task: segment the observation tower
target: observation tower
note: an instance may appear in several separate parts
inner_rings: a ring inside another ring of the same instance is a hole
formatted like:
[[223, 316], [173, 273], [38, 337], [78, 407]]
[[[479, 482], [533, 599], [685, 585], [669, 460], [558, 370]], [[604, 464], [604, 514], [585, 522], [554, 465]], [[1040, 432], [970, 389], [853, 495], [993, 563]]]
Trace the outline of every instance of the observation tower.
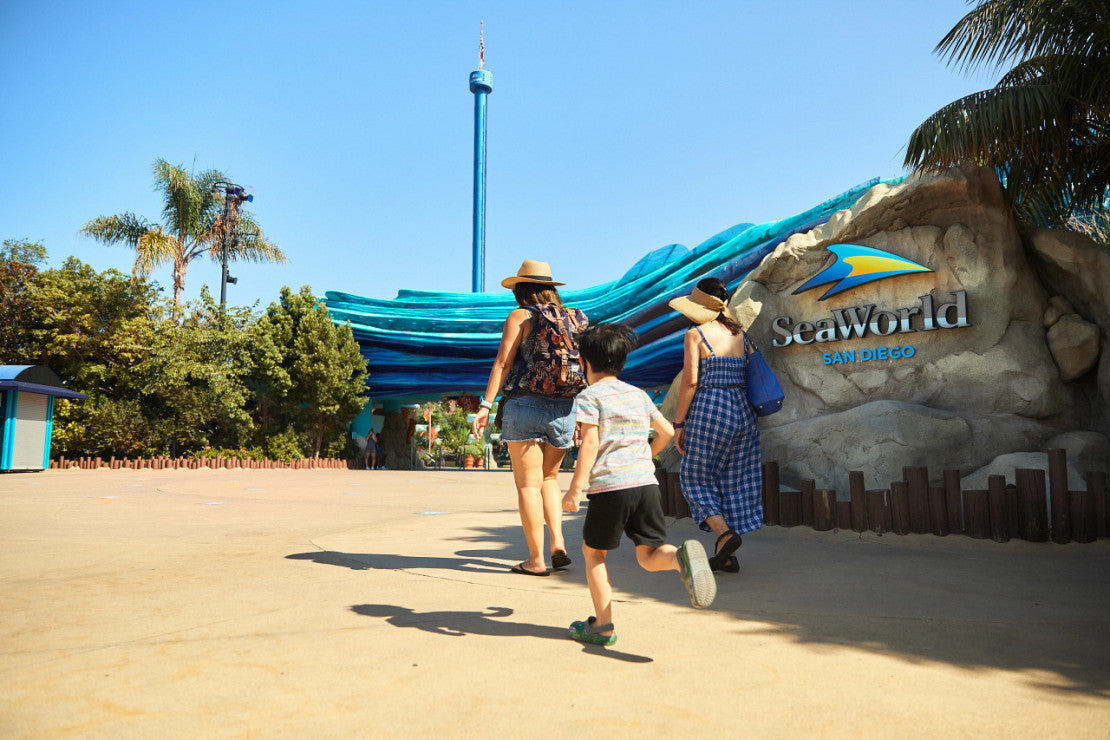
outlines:
[[472, 238], [472, 293], [485, 292], [485, 198], [486, 158], [486, 99], [488, 94], [492, 92], [492, 74], [484, 68], [484, 21], [481, 26], [480, 41], [479, 68], [470, 74], [469, 89], [474, 95], [474, 156]]

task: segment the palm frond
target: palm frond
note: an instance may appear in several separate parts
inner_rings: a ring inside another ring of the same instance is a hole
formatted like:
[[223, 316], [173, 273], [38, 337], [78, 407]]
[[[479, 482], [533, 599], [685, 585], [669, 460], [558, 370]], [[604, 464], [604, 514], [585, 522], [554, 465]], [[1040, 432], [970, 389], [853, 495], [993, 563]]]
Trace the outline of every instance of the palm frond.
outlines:
[[1074, 54], [1085, 58], [1094, 55], [1109, 42], [1110, 4], [1107, 0], [983, 0], [960, 20], [937, 45], [935, 52], [948, 58], [948, 62], [966, 70], [983, 65], [1003, 66], [1008, 61], [1049, 54]]
[[111, 216], [100, 216], [85, 224], [79, 233], [92, 238], [102, 243], [109, 244], [123, 243], [134, 248], [145, 233], [155, 226], [149, 222], [134, 214], [129, 212]]
[[278, 246], [265, 237], [261, 228], [250, 213], [243, 211], [240, 215], [237, 227], [239, 238], [239, 243], [236, 249], [229, 255], [232, 259], [245, 261], [287, 263], [286, 257]]
[[942, 169], [961, 163], [998, 166], [1007, 164], [1017, 151], [1030, 158], [1032, 164], [1037, 165], [1058, 155], [1070, 142], [1070, 133], [1058, 131], [1056, 125], [1061, 113], [1060, 101], [1047, 85], [995, 88], [978, 92], [955, 101], [933, 114], [915, 129], [907, 146], [905, 165], [920, 169]]
[[163, 263], [176, 261], [180, 256], [180, 244], [174, 236], [163, 231], [161, 227], [155, 227], [147, 232], [139, 241], [136, 247], [136, 269], [145, 274], [149, 273], [153, 268]]
[[998, 88], [1033, 85], [1045, 85], [1050, 83], [1048, 76], [1050, 70], [1055, 70], [1060, 57], [1047, 58], [1040, 56], [1018, 62], [1009, 72], [1007, 72], [994, 87]]

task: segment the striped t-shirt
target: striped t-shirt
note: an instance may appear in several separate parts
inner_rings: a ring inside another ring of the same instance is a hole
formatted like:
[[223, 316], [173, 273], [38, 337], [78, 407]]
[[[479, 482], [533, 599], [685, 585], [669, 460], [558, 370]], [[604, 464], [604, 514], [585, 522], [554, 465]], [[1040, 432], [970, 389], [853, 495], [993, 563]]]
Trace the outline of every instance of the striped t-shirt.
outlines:
[[652, 422], [662, 415], [644, 391], [614, 378], [608, 378], [585, 388], [575, 397], [574, 408], [577, 422], [598, 426], [599, 444], [598, 454], [590, 474], [588, 490], [589, 494], [630, 488], [657, 483], [648, 436]]

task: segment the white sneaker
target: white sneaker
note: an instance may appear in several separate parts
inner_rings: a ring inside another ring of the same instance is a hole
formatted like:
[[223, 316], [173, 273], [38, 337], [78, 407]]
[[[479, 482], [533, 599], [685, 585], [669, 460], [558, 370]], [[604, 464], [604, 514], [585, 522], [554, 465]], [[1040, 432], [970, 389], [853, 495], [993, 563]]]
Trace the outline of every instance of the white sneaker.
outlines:
[[716, 594], [716, 583], [703, 546], [696, 540], [686, 540], [678, 550], [677, 556], [680, 567], [680, 575], [687, 590], [692, 604], [695, 608], [707, 608], [713, 601]]

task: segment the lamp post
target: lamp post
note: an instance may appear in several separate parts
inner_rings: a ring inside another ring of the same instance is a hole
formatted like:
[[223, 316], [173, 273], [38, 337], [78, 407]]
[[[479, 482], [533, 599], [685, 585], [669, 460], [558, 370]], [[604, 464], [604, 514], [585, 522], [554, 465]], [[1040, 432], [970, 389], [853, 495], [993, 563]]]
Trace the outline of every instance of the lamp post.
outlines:
[[233, 183], [221, 181], [216, 183], [212, 187], [213, 195], [223, 194], [224, 200], [221, 234], [221, 279], [220, 302], [221, 313], [225, 310], [226, 302], [226, 287], [228, 283], [237, 284], [237, 278], [230, 276], [228, 272], [228, 261], [229, 247], [238, 245], [238, 235], [232, 232], [234, 224], [238, 219], [240, 205], [244, 202], [253, 202], [253, 194], [246, 194], [244, 188]]

